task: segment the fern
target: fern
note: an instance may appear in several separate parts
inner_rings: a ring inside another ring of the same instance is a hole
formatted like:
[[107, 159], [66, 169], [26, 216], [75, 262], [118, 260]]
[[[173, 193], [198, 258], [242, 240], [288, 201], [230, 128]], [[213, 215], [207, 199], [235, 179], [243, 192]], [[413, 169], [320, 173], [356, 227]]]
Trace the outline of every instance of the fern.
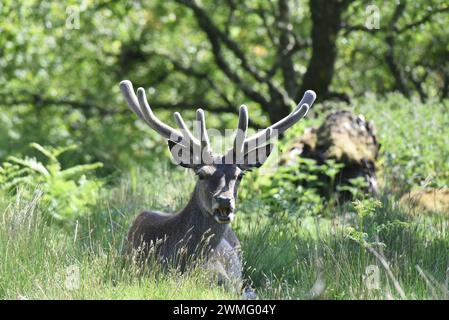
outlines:
[[39, 189], [44, 193], [42, 198], [47, 208], [45, 211], [51, 219], [63, 222], [73, 222], [78, 216], [86, 213], [89, 206], [95, 204], [99, 189], [103, 184], [97, 179], [88, 179], [86, 175], [98, 168], [102, 167], [102, 163], [97, 163], [78, 165], [68, 168], [63, 169], [58, 157], [64, 153], [76, 149], [77, 145], [72, 145], [64, 147], [45, 147], [35, 143], [31, 143], [30, 147], [38, 151], [45, 157], [47, 161], [43, 163], [34, 158], [26, 157], [22, 158], [11, 156], [0, 167], [0, 190], [8, 192], [16, 192], [19, 188], [23, 190], [29, 190], [28, 196], [32, 197], [32, 190]]
[[61, 178], [66, 179], [71, 179], [73, 178], [81, 175], [88, 172], [102, 167], [102, 163], [92, 163], [94, 164], [78, 165], [58, 172], [58, 176]]
[[7, 159], [12, 163], [14, 163], [26, 168], [28, 168], [42, 175], [47, 177], [50, 176], [50, 172], [46, 169], [44, 165], [33, 158], [28, 158], [22, 159], [15, 157], [11, 156]]

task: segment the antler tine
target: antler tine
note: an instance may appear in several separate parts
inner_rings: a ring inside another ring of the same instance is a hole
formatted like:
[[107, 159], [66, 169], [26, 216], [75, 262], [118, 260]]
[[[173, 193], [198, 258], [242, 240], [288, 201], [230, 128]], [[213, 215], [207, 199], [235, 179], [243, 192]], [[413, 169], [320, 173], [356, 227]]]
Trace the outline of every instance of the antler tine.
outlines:
[[140, 118], [146, 122], [147, 122], [142, 113], [136, 96], [134, 92], [133, 86], [131, 82], [128, 80], [124, 80], [120, 82], [119, 86], [122, 93], [128, 105], [133, 112]]
[[156, 131], [165, 138], [173, 141], [178, 142], [182, 141], [183, 137], [181, 133], [169, 126], [162, 122], [155, 116], [150, 107], [148, 103], [146, 97], [144, 88], [138, 88], [137, 93], [137, 98], [132, 85], [132, 83], [128, 80], [124, 80], [120, 82], [120, 88], [123, 95], [129, 106], [134, 112], [135, 114], [147, 123], [150, 127]]
[[161, 135], [169, 140], [177, 142], [181, 142], [183, 137], [181, 133], [169, 126], [164, 123], [157, 118], [152, 111], [150, 106], [147, 101], [145, 91], [143, 88], [138, 88], [137, 93], [138, 100], [142, 111], [143, 115], [151, 127]]
[[192, 145], [198, 145], [199, 147], [200, 143], [199, 140], [195, 138], [191, 132], [186, 125], [180, 113], [178, 112], [174, 112], [174, 115], [173, 113], [176, 122], [182, 131], [184, 138], [186, 135]]
[[198, 108], [196, 113], [197, 119], [197, 130], [198, 134], [201, 144], [201, 150], [207, 149], [206, 150], [210, 151], [210, 144], [206, 126], [205, 119], [204, 111], [200, 108]]
[[[305, 92], [303, 97], [295, 109], [286, 117], [277, 122], [266, 129], [256, 134], [245, 140], [244, 148], [258, 147], [259, 143], [255, 144], [259, 138], [265, 135], [267, 139], [262, 139], [265, 141], [269, 140], [272, 134], [280, 135], [292, 126], [307, 114], [308, 111], [314, 102], [316, 98], [316, 94], [313, 90], [309, 90]], [[271, 128], [269, 135], [270, 136], [266, 136], [266, 131]]]
[[248, 111], [246, 105], [241, 105], [240, 109], [239, 110], [239, 118], [237, 130], [233, 146], [233, 152], [237, 153], [238, 154], [243, 151], [243, 149], [247, 132], [248, 128]]

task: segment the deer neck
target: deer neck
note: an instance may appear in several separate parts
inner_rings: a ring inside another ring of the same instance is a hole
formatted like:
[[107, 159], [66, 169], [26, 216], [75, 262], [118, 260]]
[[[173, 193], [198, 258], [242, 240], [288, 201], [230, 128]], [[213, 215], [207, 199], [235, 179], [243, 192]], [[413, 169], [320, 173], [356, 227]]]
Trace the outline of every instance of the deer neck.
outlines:
[[184, 230], [184, 234], [188, 235], [190, 239], [189, 243], [194, 246], [199, 245], [205, 239], [209, 239], [207, 243], [210, 248], [215, 248], [221, 240], [225, 231], [229, 228], [229, 225], [217, 223], [211, 215], [205, 210], [201, 204], [200, 192], [197, 186], [196, 186], [189, 202], [185, 208], [179, 213], [179, 222]]

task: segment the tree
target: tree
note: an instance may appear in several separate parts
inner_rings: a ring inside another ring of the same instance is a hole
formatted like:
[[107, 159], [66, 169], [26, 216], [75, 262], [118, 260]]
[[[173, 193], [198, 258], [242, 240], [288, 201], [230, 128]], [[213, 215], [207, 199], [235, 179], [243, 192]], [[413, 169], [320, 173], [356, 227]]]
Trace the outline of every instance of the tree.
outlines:
[[397, 90], [410, 97], [416, 94], [425, 99], [430, 97], [447, 98], [449, 94], [449, 56], [445, 28], [449, 22], [448, 7], [444, 0], [426, 0], [377, 3], [381, 13], [381, 29], [368, 29], [365, 25], [367, 5], [376, 5], [377, 1], [333, 0], [284, 0], [210, 1], [188, 0], [119, 2], [107, 0], [79, 8], [79, 29], [67, 28], [67, 5], [63, 3], [29, 0], [18, 3], [4, 0], [0, 12], [0, 103], [11, 106], [31, 104], [38, 110], [52, 106], [70, 110], [77, 109], [89, 116], [106, 116], [127, 112], [118, 94], [117, 82], [127, 77], [148, 89], [149, 98], [153, 105], [170, 111], [200, 107], [219, 113], [237, 113], [239, 103], [246, 103], [252, 108], [260, 107], [261, 112], [253, 111], [252, 126], [258, 127], [286, 116], [307, 88], [317, 91], [319, 99], [348, 99], [368, 91], [383, 94]]
[[[293, 1], [282, 0], [266, 2], [252, 1], [241, 3], [234, 1], [226, 1], [221, 4], [210, 4], [207, 8], [192, 0], [174, 0], [191, 11], [199, 29], [205, 36], [210, 47], [215, 67], [222, 72], [226, 79], [226, 86], [232, 85], [238, 92], [237, 97], [244, 101], [249, 99], [259, 104], [269, 117], [270, 122], [274, 123], [290, 113], [292, 105], [300, 99], [305, 90], [314, 89], [322, 99], [337, 97], [347, 100], [346, 95], [330, 92], [330, 90], [337, 53], [336, 41], [341, 27], [341, 17], [352, 1], [332, 0], [321, 1], [311, 0], [309, 6], [312, 17], [312, 39], [300, 40], [305, 28], [301, 25], [302, 21], [292, 23]], [[174, 70], [190, 76], [202, 79], [212, 87], [226, 106], [220, 110], [237, 110], [237, 102], [220, 89], [219, 81], [208, 72], [201, 72], [192, 66], [197, 63], [191, 61], [187, 67], [178, 61], [181, 59], [155, 49], [147, 53], [153, 53], [171, 62]], [[237, 22], [235, 18], [237, 12], [245, 18], [240, 20], [239, 28], [244, 31], [258, 29], [266, 36], [263, 40], [257, 37], [248, 37], [248, 41], [240, 41], [229, 32]], [[271, 46], [275, 49], [257, 64], [247, 53], [251, 47], [262, 51]], [[300, 51], [308, 51], [311, 43], [311, 57], [304, 75], [300, 75], [296, 70], [298, 65], [306, 66], [306, 61], [297, 62]], [[227, 12], [227, 17], [220, 26], [218, 17], [215, 21], [212, 11]], [[135, 41], [130, 46], [135, 47]], [[138, 57], [145, 56], [139, 53]], [[125, 50], [130, 50], [125, 46]]]
[[[348, 22], [343, 28], [345, 36], [352, 36], [360, 40], [360, 36], [352, 33], [361, 33], [367, 36], [363, 42], [362, 40], [355, 50], [364, 52], [364, 62], [360, 61], [363, 65], [368, 65], [369, 56], [374, 60], [378, 61], [377, 67], [385, 68], [385, 72], [382, 76], [384, 80], [374, 81], [368, 77], [366, 83], [392, 83], [389, 87], [381, 89], [387, 91], [397, 90], [410, 99], [416, 92], [422, 101], [432, 96], [444, 99], [449, 96], [449, 63], [447, 59], [449, 52], [447, 46], [447, 35], [444, 28], [449, 22], [449, 5], [444, 1], [408, 1], [404, 0], [391, 7], [386, 7], [383, 11], [382, 26], [378, 29], [368, 29], [363, 24]], [[374, 41], [377, 45], [377, 50], [368, 49]], [[350, 59], [355, 69], [359, 68], [354, 63], [354, 59]], [[382, 91], [377, 88], [373, 91]], [[348, 55], [354, 58], [353, 54]], [[369, 90], [373, 90], [372, 85]]]

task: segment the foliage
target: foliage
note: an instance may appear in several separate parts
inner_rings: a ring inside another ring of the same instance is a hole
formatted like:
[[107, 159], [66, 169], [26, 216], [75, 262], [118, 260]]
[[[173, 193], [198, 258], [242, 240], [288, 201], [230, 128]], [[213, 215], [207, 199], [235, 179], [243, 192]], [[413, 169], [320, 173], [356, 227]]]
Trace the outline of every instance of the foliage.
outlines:
[[27, 105], [16, 108], [5, 107], [0, 104], [0, 161], [5, 161], [9, 155], [24, 157], [29, 151], [29, 143], [37, 142], [42, 145], [60, 146], [76, 144], [78, 148], [68, 153], [61, 154], [58, 159], [64, 167], [74, 166], [80, 163], [101, 162], [105, 165], [98, 170], [98, 174], [104, 177], [123, 168], [131, 168], [139, 164], [149, 168], [156, 161], [155, 157], [162, 154], [167, 148], [164, 141], [148, 127], [133, 117], [133, 113], [119, 114], [112, 116], [86, 116], [78, 110], [67, 111], [55, 106], [50, 106], [36, 113], [36, 108], [32, 105]]
[[[349, 227], [345, 230], [347, 237], [351, 239], [364, 246], [374, 244], [369, 242], [367, 233], [365, 233], [364, 226], [364, 222], [367, 217], [373, 217], [377, 209], [382, 207], [382, 203], [377, 199], [367, 198], [369, 199], [356, 200], [352, 203], [357, 214], [358, 222], [358, 228], [353, 227]], [[381, 243], [375, 243], [378, 244], [384, 245]]]
[[[415, 186], [423, 186], [440, 188], [449, 186], [449, 151], [446, 145], [449, 134], [449, 126], [448, 101], [439, 102], [434, 100], [424, 103], [415, 99], [409, 100], [398, 94], [392, 94], [385, 98], [380, 98], [371, 94], [366, 94], [363, 98], [355, 100], [349, 107], [355, 112], [362, 114], [366, 119], [374, 122], [376, 128], [378, 139], [381, 143], [380, 176], [384, 176], [385, 184], [395, 192], [403, 193]], [[348, 107], [333, 103], [332, 108]]]
[[[74, 109], [80, 111], [84, 117], [99, 116], [95, 121], [125, 112], [124, 101], [120, 99], [117, 85], [120, 80], [128, 78], [148, 89], [149, 99], [157, 107], [178, 111], [176, 107], [222, 109], [236, 113], [239, 103], [248, 104], [257, 123], [267, 124], [266, 110], [258, 111], [260, 104], [242, 91], [242, 83], [250, 84], [263, 97], [270, 96], [270, 86], [258, 82], [242, 67], [243, 63], [230, 49], [223, 49], [222, 55], [229, 67], [242, 81], [236, 84], [216, 65], [214, 55], [206, 34], [200, 28], [192, 11], [177, 1], [94, 2], [64, 1], [60, 2], [31, 0], [16, 2], [9, 0], [0, 4], [0, 89], [0, 105], [17, 108], [26, 105], [33, 105], [39, 112], [52, 106], [62, 109], [65, 115], [73, 114]], [[420, 0], [407, 3], [396, 24], [390, 27], [390, 22], [398, 6], [397, 2], [374, 1], [369, 5], [376, 5], [380, 10], [380, 29], [372, 30], [363, 27], [367, 18], [366, 1], [352, 1], [342, 17], [341, 29], [336, 40], [337, 53], [331, 91], [343, 93], [350, 97], [360, 96], [369, 91], [381, 95], [399, 89], [396, 79], [404, 77], [411, 96], [424, 92], [423, 99], [447, 95], [447, 69], [445, 30], [448, 20], [447, 11], [437, 11], [447, 7], [444, 0]], [[228, 2], [202, 1], [200, 5], [221, 31], [246, 54], [246, 62], [260, 74], [272, 74], [270, 81], [277, 85], [283, 83], [283, 73], [278, 61], [286, 61], [290, 56], [282, 57], [277, 41], [285, 32], [279, 20], [279, 1]], [[292, 53], [293, 71], [300, 80], [307, 70], [312, 51], [311, 38], [312, 20], [308, 0], [290, 1], [289, 45], [296, 44]], [[79, 13], [79, 26], [71, 27], [70, 12]], [[400, 77], [393, 73], [390, 61], [392, 56]], [[388, 37], [395, 36], [394, 47], [390, 48]], [[76, 129], [84, 129], [86, 125], [81, 122]]]
[[[336, 180], [338, 173], [344, 165], [330, 159], [319, 165], [314, 159], [296, 157], [292, 163], [286, 163], [281, 155], [281, 159], [274, 157], [265, 165], [270, 169], [255, 173], [251, 183], [243, 185], [243, 198], [252, 198], [256, 192], [261, 201], [278, 212], [288, 211], [302, 217], [307, 216], [327, 215], [340, 200], [340, 191], [348, 192], [355, 198], [363, 197], [363, 190], [367, 185], [363, 178], [350, 179], [346, 184]], [[287, 153], [291, 146], [291, 140], [303, 132], [303, 125], [290, 131], [286, 138], [278, 143], [279, 151]]]
[[47, 159], [45, 164], [34, 158], [27, 157], [21, 158], [10, 156], [7, 161], [0, 168], [0, 188], [4, 191], [19, 190], [23, 191], [24, 187], [28, 190], [28, 198], [30, 198], [29, 192], [33, 192], [37, 189], [43, 193], [42, 201], [47, 207], [47, 212], [50, 218], [63, 222], [69, 222], [86, 213], [89, 206], [94, 204], [98, 195], [98, 191], [102, 184], [98, 179], [88, 179], [85, 174], [102, 166], [102, 164], [98, 163], [79, 165], [63, 169], [58, 159], [59, 156], [66, 152], [76, 149], [75, 145], [60, 148], [44, 147], [36, 143], [32, 143], [31, 146]]
[[[252, 198], [254, 189], [259, 191], [261, 199], [276, 212], [282, 212], [286, 211], [295, 212], [301, 212], [306, 215], [311, 215], [323, 214], [326, 206], [326, 201], [324, 195], [319, 194], [323, 187], [333, 188], [333, 183], [327, 185], [322, 178], [323, 174], [331, 179], [335, 178], [335, 173], [339, 166], [331, 161], [327, 162], [322, 165], [317, 165], [314, 160], [302, 158], [298, 158], [297, 164], [288, 166], [282, 166], [272, 173], [260, 175], [257, 179], [257, 183], [253, 184], [251, 190], [244, 193]], [[291, 208], [296, 208], [296, 210], [288, 210]]]

